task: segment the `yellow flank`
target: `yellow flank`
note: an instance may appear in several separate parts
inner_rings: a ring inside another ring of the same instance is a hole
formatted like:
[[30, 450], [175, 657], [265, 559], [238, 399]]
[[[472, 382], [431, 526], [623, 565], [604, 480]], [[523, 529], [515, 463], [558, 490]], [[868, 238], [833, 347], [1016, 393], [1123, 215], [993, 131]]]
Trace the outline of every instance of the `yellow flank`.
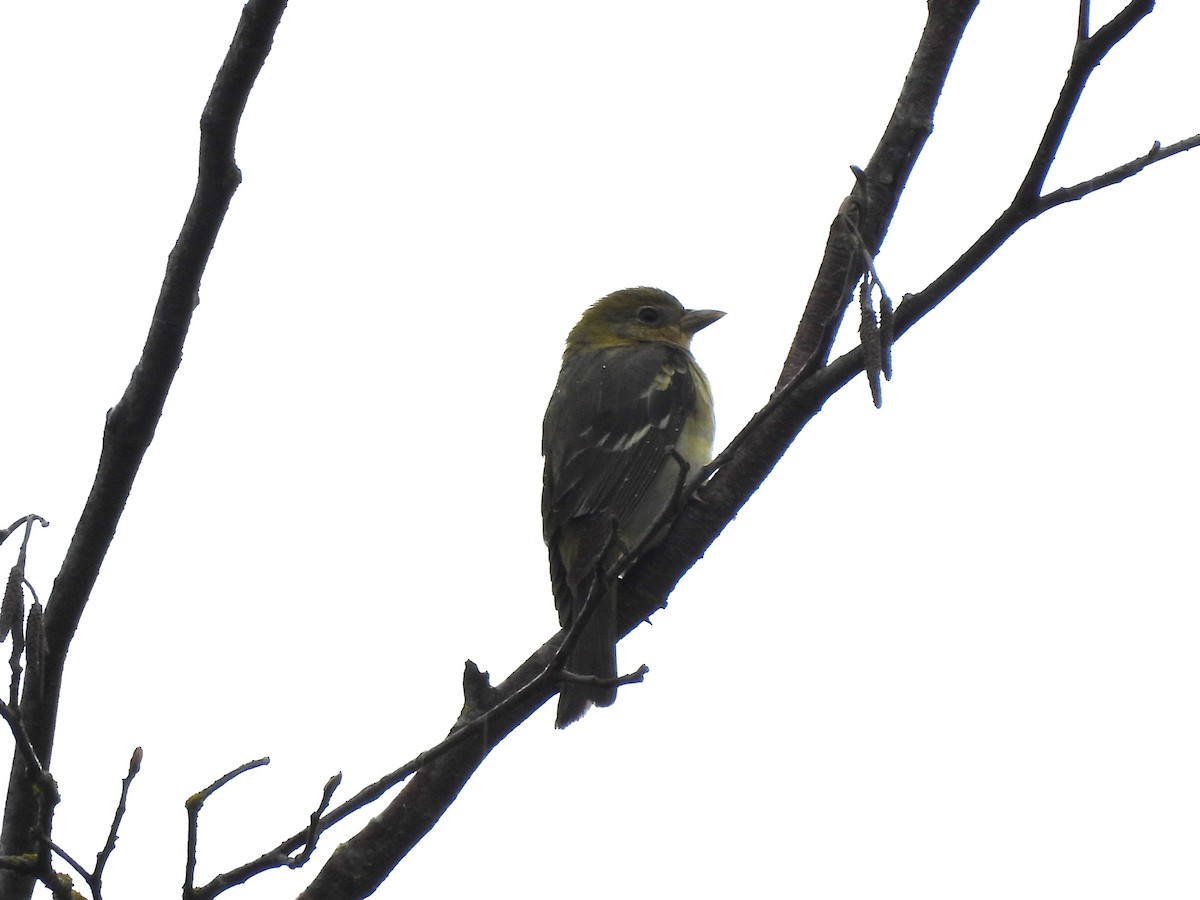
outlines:
[[693, 415], [686, 419], [675, 448], [692, 469], [688, 474], [689, 481], [697, 477], [700, 470], [712, 460], [715, 425], [711, 389], [704, 373], [697, 366], [691, 366], [691, 372], [696, 391], [696, 407]]

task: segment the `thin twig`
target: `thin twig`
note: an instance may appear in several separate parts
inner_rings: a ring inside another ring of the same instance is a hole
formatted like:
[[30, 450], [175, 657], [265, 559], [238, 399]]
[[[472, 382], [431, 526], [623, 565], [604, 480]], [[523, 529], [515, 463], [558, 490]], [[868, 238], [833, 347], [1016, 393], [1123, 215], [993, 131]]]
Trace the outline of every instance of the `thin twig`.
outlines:
[[[144, 347], [124, 394], [106, 416], [100, 458], [93, 484], [46, 605], [45, 628], [48, 650], [46, 665], [38, 692], [28, 692], [22, 699], [21, 717], [40, 758], [51, 757], [66, 657], [132, 489], [133, 482], [163, 413], [166, 398], [182, 359], [183, 347], [199, 297], [201, 280], [225, 216], [241, 178], [235, 159], [236, 137], [249, 94], [265, 62], [287, 0], [248, 0], [203, 112], [200, 125], [199, 170], [195, 193], [171, 253]], [[10, 775], [0, 848], [0, 855], [32, 852], [31, 837], [39, 820], [38, 802], [24, 784], [16, 766]], [[0, 897], [28, 895], [30, 884], [25, 880], [0, 872]]]
[[269, 757], [264, 757], [244, 763], [223, 775], [207, 787], [189, 797], [185, 803], [188, 816], [187, 852], [185, 868], [184, 899], [198, 896], [194, 889], [194, 880], [196, 864], [196, 853], [198, 838], [198, 820], [200, 811], [208, 798], [239, 775], [270, 763]]
[[66, 851], [47, 836], [43, 835], [42, 839], [49, 848], [79, 874], [84, 882], [91, 887], [93, 894], [93, 900], [101, 900], [100, 894], [92, 882], [92, 875]]
[[[537, 672], [493, 707], [458, 724], [444, 739], [366, 787], [320, 818], [317, 824], [293, 835], [259, 857], [220, 875], [185, 896], [207, 900], [263, 872], [288, 864], [289, 856], [313, 838], [373, 801], [423, 768], [483, 732], [487, 733], [496, 721], [526, 703], [536, 708], [533, 700], [541, 695], [552, 696], [551, 684], [563, 678], [563, 666], [583, 627], [597, 592], [590, 592], [579, 617], [545, 646], [555, 646], [549, 660], [541, 664]], [[640, 681], [634, 672], [625, 683]]]
[[132, 752], [127, 775], [122, 780], [121, 792], [105, 845], [96, 857], [96, 866], [88, 881], [94, 895], [94, 900], [100, 900], [102, 877], [108, 861], [115, 849], [120, 825], [125, 814], [129, 790], [134, 779], [139, 773], [143, 756], [142, 748], [138, 747]]
[[320, 821], [331, 801], [334, 793], [342, 781], [342, 774], [338, 773], [326, 781], [320, 803], [311, 815], [305, 844], [301, 852], [287, 861], [288, 868], [299, 868], [309, 861], [316, 847], [319, 836], [321, 832]]
[[18, 528], [25, 524], [26, 531], [23, 543], [23, 550], [28, 541], [29, 527], [35, 520], [44, 527], [49, 527], [49, 521], [36, 514], [30, 514], [19, 519], [14, 522], [7, 529], [0, 529], [0, 545]]
[[895, 312], [896, 338], [904, 333], [945, 299], [986, 261], [1021, 227], [1044, 212], [1119, 183], [1153, 165], [1178, 154], [1200, 146], [1200, 133], [1162, 148], [1156, 141], [1148, 153], [1085, 181], [1050, 192], [1023, 206], [1012, 205], [957, 259], [922, 290], [904, 297]]
[[1153, 0], [1134, 0], [1093, 36], [1078, 42], [1056, 106], [1039, 145], [1032, 158], [1026, 174], [1009, 205], [989, 228], [950, 266], [921, 291], [904, 297], [895, 314], [895, 336], [899, 337], [948, 296], [989, 258], [1021, 227], [1048, 210], [1119, 182], [1155, 163], [1200, 144], [1200, 134], [1163, 148], [1156, 142], [1148, 153], [1084, 182], [1043, 195], [1039, 192], [1091, 73], [1108, 53], [1153, 8]]
[[[874, 258], [864, 238], [852, 218], [844, 216], [844, 221], [855, 237], [863, 261], [863, 265], [875, 285], [879, 287], [882, 296], [890, 303], [890, 299], [885, 287], [874, 265]], [[851, 167], [857, 176], [863, 173], [856, 167]]]
[[8, 725], [18, 751], [26, 767], [33, 775], [36, 783], [41, 790], [47, 790], [54, 784], [54, 780], [43, 766], [28, 734], [20, 718], [19, 709], [15, 709], [4, 703], [0, 703], [0, 716]]
[[1068, 187], [1063, 187], [1042, 196], [1036, 204], [1037, 215], [1065, 203], [1076, 201], [1103, 188], [1115, 185], [1144, 170], [1149, 166], [1186, 151], [1200, 146], [1200, 133], [1164, 147], [1156, 140], [1147, 153], [1092, 178]]
[[68, 884], [54, 871], [52, 853], [57, 852], [81, 873], [86, 875], [73, 859], [50, 839], [50, 829], [54, 810], [60, 799], [57, 784], [43, 763], [25, 725], [21, 708], [16, 701], [21, 672], [20, 657], [24, 650], [33, 687], [39, 692], [44, 652], [44, 634], [42, 630], [41, 604], [35, 597], [27, 625], [22, 626], [24, 603], [21, 586], [28, 583], [24, 576], [29, 542], [34, 521], [46, 522], [36, 515], [24, 518], [25, 530], [17, 560], [9, 576], [4, 599], [6, 628], [11, 631], [13, 642], [10, 664], [12, 672], [9, 703], [0, 702], [0, 716], [8, 724], [21, 765], [14, 763], [12, 777], [20, 777], [35, 803], [37, 846], [33, 873], [51, 892], [54, 897], [70, 900], [71, 894]]
[[1093, 35], [1086, 37], [1088, 9], [1086, 3], [1081, 4], [1081, 19], [1071, 63], [1057, 102], [1049, 118], [1041, 140], [1034, 153], [1026, 175], [1014, 198], [1014, 204], [1033, 203], [1042, 191], [1048, 173], [1091, 74], [1106, 56], [1153, 8], [1154, 0], [1133, 0]]

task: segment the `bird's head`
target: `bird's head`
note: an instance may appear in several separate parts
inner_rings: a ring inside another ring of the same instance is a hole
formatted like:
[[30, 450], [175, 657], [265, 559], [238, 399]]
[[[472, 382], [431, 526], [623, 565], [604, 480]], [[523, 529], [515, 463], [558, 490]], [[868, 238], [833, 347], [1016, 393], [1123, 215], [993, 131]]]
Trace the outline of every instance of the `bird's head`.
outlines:
[[665, 342], [687, 349], [694, 334], [726, 314], [716, 310], [688, 310], [672, 295], [656, 288], [636, 287], [614, 292], [600, 299], [587, 309], [567, 338], [568, 348], [619, 346], [644, 342]]

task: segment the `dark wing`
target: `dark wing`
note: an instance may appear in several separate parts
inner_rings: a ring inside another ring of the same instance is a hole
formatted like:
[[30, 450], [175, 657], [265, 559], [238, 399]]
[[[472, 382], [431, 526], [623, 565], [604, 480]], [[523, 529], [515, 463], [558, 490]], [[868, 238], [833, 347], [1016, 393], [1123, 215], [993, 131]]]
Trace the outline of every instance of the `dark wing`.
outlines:
[[544, 535], [551, 550], [551, 565], [561, 614], [564, 610], [560, 590], [563, 578], [573, 591], [606, 555], [615, 535], [627, 544], [637, 543], [666, 505], [658, 490], [668, 469], [676, 479], [679, 471], [673, 452], [685, 420], [696, 405], [696, 390], [686, 352], [669, 344], [649, 343], [585, 350], [566, 360], [544, 421], [543, 448], [546, 463], [543, 498]]

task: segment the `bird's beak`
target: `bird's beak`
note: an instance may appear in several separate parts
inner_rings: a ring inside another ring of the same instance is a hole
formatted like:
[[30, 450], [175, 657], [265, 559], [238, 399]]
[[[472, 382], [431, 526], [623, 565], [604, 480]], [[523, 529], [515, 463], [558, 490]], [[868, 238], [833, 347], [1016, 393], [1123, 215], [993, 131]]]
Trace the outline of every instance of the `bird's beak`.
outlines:
[[715, 310], [686, 310], [680, 321], [680, 327], [687, 335], [691, 336], [724, 316], [726, 312]]

